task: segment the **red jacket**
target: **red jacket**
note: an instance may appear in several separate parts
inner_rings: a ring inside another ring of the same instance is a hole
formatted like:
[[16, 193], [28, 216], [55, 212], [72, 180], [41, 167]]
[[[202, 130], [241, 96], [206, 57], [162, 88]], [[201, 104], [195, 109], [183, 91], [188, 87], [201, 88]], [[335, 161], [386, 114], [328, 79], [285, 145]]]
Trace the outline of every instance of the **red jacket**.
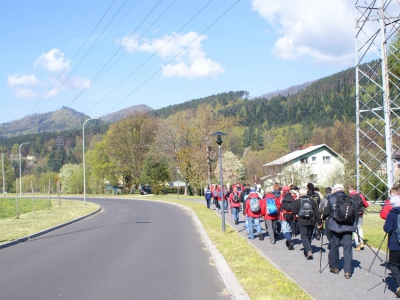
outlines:
[[382, 209], [380, 213], [380, 217], [383, 219], [386, 219], [388, 214], [393, 207], [390, 203], [390, 199], [386, 200], [385, 204]]
[[240, 207], [241, 205], [242, 204], [240, 202], [236, 202], [238, 203], [233, 202], [233, 197], [236, 192], [237, 195], [239, 200], [240, 195], [239, 192], [232, 191], [234, 192], [230, 193], [229, 197], [230, 207]]
[[[364, 207], [368, 207], [369, 205], [364, 196], [362, 193], [359, 193], [363, 202], [364, 206]], [[356, 190], [354, 190], [348, 195], [351, 197], [358, 193]], [[363, 213], [360, 213], [359, 216], [360, 217], [362, 218], [363, 217]]]
[[[266, 208], [265, 204], [265, 200], [261, 200], [256, 192], [251, 192], [247, 198], [246, 200], [245, 215], [246, 215], [253, 218], [259, 218], [264, 215], [265, 215], [265, 208]], [[257, 198], [259, 202], [261, 208], [259, 212], [255, 212], [251, 211], [250, 207], [250, 203], [252, 198]]]
[[267, 198], [273, 198], [275, 201], [278, 211], [279, 212], [275, 215], [268, 215], [267, 210], [266, 208], [265, 210], [264, 219], [267, 220], [277, 220], [279, 217], [281, 207], [280, 203], [281, 202], [277, 200], [280, 198], [275, 198], [273, 194], [271, 193], [269, 193], [265, 195], [263, 200], [265, 201], [265, 205], [267, 205]]

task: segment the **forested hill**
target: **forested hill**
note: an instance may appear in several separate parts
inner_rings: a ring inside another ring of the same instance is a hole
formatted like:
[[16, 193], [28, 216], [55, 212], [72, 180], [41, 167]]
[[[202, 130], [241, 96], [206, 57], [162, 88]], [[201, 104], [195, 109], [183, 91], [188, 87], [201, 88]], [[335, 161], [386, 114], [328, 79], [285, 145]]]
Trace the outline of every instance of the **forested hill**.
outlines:
[[239, 104], [244, 101], [240, 99], [246, 99], [250, 93], [243, 91], [232, 92], [222, 93], [202, 98], [192, 100], [179, 104], [174, 105], [170, 105], [166, 107], [152, 111], [151, 114], [158, 117], [165, 118], [171, 115], [184, 110], [191, 109], [197, 109], [201, 104], [212, 105], [214, 108], [219, 109], [236, 104], [239, 99]]
[[283, 96], [277, 96], [268, 100], [264, 98], [244, 101], [231, 106], [220, 109], [220, 113], [226, 116], [240, 117], [240, 125], [249, 126], [259, 126], [266, 123], [270, 127], [277, 127], [285, 125], [299, 124], [315, 125], [319, 127], [331, 126], [337, 120], [355, 121], [355, 68], [349, 69], [321, 79], [316, 81], [305, 89], [293, 95]]
[[75, 129], [81, 128], [83, 122], [90, 117], [84, 114], [67, 107], [64, 107], [56, 111], [46, 113], [34, 114], [30, 115], [18, 120], [6, 123], [0, 124], [0, 138], [5, 138], [15, 136], [38, 133], [45, 132], [51, 132]]

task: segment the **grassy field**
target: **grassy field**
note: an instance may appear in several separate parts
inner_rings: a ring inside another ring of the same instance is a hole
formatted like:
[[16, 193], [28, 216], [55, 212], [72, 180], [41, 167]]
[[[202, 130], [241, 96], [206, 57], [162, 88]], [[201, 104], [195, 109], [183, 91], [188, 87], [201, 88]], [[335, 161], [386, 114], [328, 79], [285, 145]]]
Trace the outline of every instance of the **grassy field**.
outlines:
[[[229, 226], [226, 226], [226, 234], [222, 233], [221, 228], [221, 219], [216, 215], [214, 211], [207, 209], [204, 201], [204, 204], [195, 203], [186, 201], [178, 201], [176, 196], [154, 196], [147, 199], [154, 199], [177, 203], [184, 205], [190, 208], [195, 212], [202, 223], [210, 238], [224, 257], [227, 262], [243, 287], [249, 295], [251, 299], [263, 300], [270, 299], [311, 299], [311, 297], [307, 294], [295, 283], [289, 279], [281, 272], [273, 266], [252, 247], [243, 236]], [[201, 197], [195, 197], [198, 199], [204, 199]]]
[[0, 219], [0, 243], [4, 243], [36, 233], [51, 227], [70, 221], [94, 211], [98, 209], [99, 205], [88, 202], [86, 206], [83, 205], [82, 201], [62, 201], [61, 205], [58, 204], [58, 200], [51, 200], [50, 211], [47, 207], [47, 200], [35, 201], [36, 211], [34, 214], [32, 211], [32, 203], [31, 199], [22, 199], [20, 202], [20, 218], [15, 218], [15, 198], [8, 199], [3, 197], [0, 201], [0, 215], [5, 216]]

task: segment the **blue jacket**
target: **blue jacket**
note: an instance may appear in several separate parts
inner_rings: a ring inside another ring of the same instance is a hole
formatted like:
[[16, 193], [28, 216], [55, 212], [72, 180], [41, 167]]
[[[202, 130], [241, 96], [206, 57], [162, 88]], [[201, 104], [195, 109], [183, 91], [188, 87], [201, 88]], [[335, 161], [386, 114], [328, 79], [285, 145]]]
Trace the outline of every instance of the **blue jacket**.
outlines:
[[205, 199], [207, 200], [211, 200], [212, 196], [212, 194], [210, 190], [208, 188], [205, 193]]
[[338, 233], [347, 232], [351, 232], [349, 233], [356, 231], [356, 222], [354, 221], [352, 225], [347, 225], [339, 224], [334, 220], [333, 215], [334, 208], [336, 204], [337, 197], [340, 195], [344, 195], [346, 194], [342, 191], [338, 191], [328, 196], [328, 202], [327, 206], [324, 210], [324, 215], [330, 215], [329, 219], [328, 220], [328, 229], [331, 231]]
[[400, 245], [395, 232], [398, 226], [397, 220], [398, 216], [400, 213], [400, 207], [396, 207], [392, 208], [387, 216], [383, 229], [389, 234], [389, 242], [388, 244], [389, 250], [400, 250]]

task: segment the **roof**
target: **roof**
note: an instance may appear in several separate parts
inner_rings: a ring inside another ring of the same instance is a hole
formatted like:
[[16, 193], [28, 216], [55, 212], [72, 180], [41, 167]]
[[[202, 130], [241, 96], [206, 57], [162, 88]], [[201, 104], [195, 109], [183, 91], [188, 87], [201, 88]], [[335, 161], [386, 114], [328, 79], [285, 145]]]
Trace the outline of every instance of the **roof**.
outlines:
[[335, 156], [340, 157], [336, 152], [325, 144], [321, 144], [321, 145], [312, 146], [301, 150], [297, 150], [273, 161], [263, 165], [265, 167], [279, 165], [284, 164], [291, 161], [295, 159], [303, 156], [320, 148], [324, 147]]

